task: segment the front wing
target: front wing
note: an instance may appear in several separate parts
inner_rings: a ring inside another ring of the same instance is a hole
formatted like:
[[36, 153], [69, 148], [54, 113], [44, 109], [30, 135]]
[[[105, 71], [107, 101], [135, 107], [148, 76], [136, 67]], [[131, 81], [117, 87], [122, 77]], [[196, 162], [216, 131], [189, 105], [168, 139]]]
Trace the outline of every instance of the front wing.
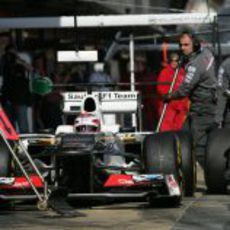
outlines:
[[69, 198], [137, 198], [146, 197], [150, 195], [157, 198], [164, 197], [182, 197], [181, 189], [174, 175], [170, 174], [169, 175], [157, 174], [141, 174], [137, 175], [115, 174], [111, 174], [105, 182], [103, 186], [105, 191], [98, 193], [73, 193], [69, 194]]

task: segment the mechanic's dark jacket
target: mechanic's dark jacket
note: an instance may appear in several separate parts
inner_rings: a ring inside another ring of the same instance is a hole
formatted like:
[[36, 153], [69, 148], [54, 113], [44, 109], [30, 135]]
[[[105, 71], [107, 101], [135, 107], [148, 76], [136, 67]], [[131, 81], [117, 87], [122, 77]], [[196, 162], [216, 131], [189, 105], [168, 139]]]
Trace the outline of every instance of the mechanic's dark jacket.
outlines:
[[214, 57], [211, 51], [206, 48], [204, 48], [199, 51], [192, 54], [189, 58], [187, 63], [185, 67], [186, 75], [183, 81], [178, 90], [171, 94], [172, 99], [176, 99], [187, 96], [191, 99], [190, 112], [189, 110], [190, 115], [194, 114], [195, 115], [214, 115], [216, 108], [216, 94], [217, 82], [215, 74], [215, 68]]
[[225, 59], [219, 68], [218, 73], [218, 94], [217, 107], [216, 122], [220, 124], [221, 123], [223, 122], [225, 115], [225, 122], [229, 123], [230, 121], [230, 105], [227, 98], [224, 94], [227, 90], [230, 90], [230, 58], [226, 58], [228, 59]]

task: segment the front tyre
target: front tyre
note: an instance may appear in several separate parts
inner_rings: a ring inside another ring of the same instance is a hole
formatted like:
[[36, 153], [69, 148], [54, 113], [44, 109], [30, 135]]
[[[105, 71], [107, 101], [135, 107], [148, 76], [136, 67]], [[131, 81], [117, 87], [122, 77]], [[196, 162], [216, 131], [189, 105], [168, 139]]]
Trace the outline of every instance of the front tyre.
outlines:
[[0, 138], [0, 177], [5, 177], [10, 176], [11, 170], [11, 155], [10, 151], [8, 147], [3, 139], [2, 135]]
[[[143, 143], [143, 155], [146, 173], [153, 174], [173, 174], [179, 185], [180, 185], [179, 167], [178, 156], [178, 151], [176, 143], [175, 136], [170, 133], [159, 133], [157, 134], [153, 134], [146, 137]], [[181, 196], [179, 197], [172, 197], [170, 205], [175, 206], [179, 205], [181, 200]], [[154, 197], [150, 196], [150, 205], [154, 205], [157, 201]]]
[[183, 181], [184, 195], [188, 197], [192, 197], [194, 195], [196, 187], [196, 169], [195, 154], [194, 150], [193, 141], [191, 133], [185, 131], [181, 131], [179, 132], [175, 132], [175, 134], [178, 139], [179, 144], [180, 148], [180, 152], [182, 161], [182, 163]]

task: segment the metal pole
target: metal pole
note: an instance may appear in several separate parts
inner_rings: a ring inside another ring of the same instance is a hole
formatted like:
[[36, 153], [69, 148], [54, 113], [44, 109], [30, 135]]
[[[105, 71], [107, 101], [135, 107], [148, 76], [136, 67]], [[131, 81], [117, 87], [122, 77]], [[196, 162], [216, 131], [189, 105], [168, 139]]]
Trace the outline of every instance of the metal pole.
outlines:
[[129, 49], [130, 53], [129, 57], [130, 55], [130, 84], [131, 82], [130, 87], [131, 91], [134, 91], [135, 89], [135, 76], [134, 67], [135, 69], [134, 64], [135, 66], [134, 59], [134, 39], [132, 33], [130, 36]]
[[19, 145], [22, 149], [24, 153], [28, 160], [35, 172], [39, 177], [42, 181], [44, 184], [45, 180], [41, 173], [35, 164], [33, 160], [25, 147], [22, 141], [19, 139], [18, 141]]
[[[26, 179], [29, 183], [32, 189], [36, 195], [39, 200], [40, 201], [44, 201], [44, 200], [38, 190], [35, 186], [28, 174], [24, 168], [18, 157], [6, 139], [3, 133], [1, 131], [0, 134], [4, 141], [10, 151], [10, 152], [20, 169], [23, 174], [26, 178]], [[42, 182], [44, 183], [44, 178]]]
[[[129, 48], [130, 54], [130, 89], [131, 91], [135, 91], [135, 69], [134, 52], [134, 38], [132, 33], [130, 36]], [[136, 132], [137, 130], [137, 118], [135, 113], [132, 113], [132, 127], [135, 127]]]
[[219, 29], [219, 25], [218, 18], [216, 15], [214, 22], [216, 31], [215, 30], [216, 35], [217, 49], [217, 53], [218, 57], [217, 61], [218, 60], [217, 66], [219, 66], [221, 64], [222, 60], [222, 53], [220, 41]]

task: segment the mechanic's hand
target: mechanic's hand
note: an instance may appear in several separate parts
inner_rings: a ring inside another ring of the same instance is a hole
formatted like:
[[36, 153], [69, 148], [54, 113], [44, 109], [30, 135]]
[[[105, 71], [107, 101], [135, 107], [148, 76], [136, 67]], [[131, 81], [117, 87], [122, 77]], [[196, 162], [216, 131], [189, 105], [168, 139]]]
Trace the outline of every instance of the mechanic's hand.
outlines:
[[215, 122], [211, 125], [210, 126], [207, 131], [210, 132], [216, 130], [216, 129], [221, 128], [221, 124], [216, 122]]
[[168, 103], [171, 99], [171, 95], [170, 94], [167, 94], [163, 95], [163, 101], [164, 103]]
[[225, 90], [227, 91], [224, 91], [223, 95], [227, 97], [229, 100], [230, 96], [230, 90]]

